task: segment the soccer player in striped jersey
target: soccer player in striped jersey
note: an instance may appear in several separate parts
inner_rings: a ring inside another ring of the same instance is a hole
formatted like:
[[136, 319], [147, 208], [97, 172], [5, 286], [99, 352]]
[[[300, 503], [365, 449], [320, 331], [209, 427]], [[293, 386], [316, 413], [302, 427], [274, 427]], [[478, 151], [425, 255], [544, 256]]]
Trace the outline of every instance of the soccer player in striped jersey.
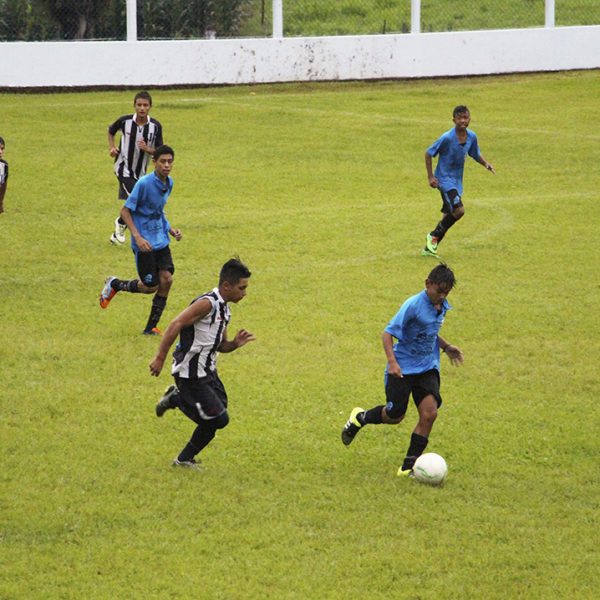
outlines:
[[197, 425], [189, 441], [172, 463], [175, 466], [198, 468], [195, 457], [212, 441], [218, 429], [224, 428], [230, 422], [227, 411], [228, 399], [224, 386], [217, 373], [217, 354], [231, 352], [254, 340], [254, 335], [242, 328], [230, 341], [227, 336], [227, 329], [231, 316], [229, 302], [237, 303], [245, 297], [251, 272], [238, 258], [233, 258], [224, 264], [220, 272], [219, 283], [213, 290], [198, 297], [169, 324], [160, 343], [157, 354], [149, 365], [151, 376], [158, 376], [161, 372], [168, 352], [178, 335], [179, 341], [173, 355], [172, 373], [176, 384], [169, 386], [156, 406], [156, 415], [161, 418], [167, 410], [177, 408]]
[[5, 143], [4, 139], [0, 136], [0, 213], [4, 213], [4, 199], [7, 187], [7, 183], [9, 172], [8, 164], [3, 158], [5, 147]]
[[153, 173], [143, 176], [136, 184], [121, 211], [121, 215], [131, 232], [131, 245], [135, 258], [139, 279], [123, 280], [113, 276], [107, 278], [99, 300], [102, 309], [106, 309], [114, 296], [119, 292], [139, 293], [148, 294], [155, 293], [149, 318], [143, 333], [147, 335], [160, 335], [157, 325], [165, 307], [173, 279], [174, 267], [169, 245], [169, 235], [180, 241], [182, 237], [181, 230], [172, 228], [163, 211], [173, 187], [173, 181], [170, 175], [174, 159], [174, 149], [164, 144], [155, 150], [153, 158], [155, 169]]
[[[449, 229], [464, 216], [465, 210], [462, 200], [463, 188], [463, 174], [466, 157], [468, 155], [492, 173], [496, 173], [493, 166], [484, 158], [480, 151], [476, 134], [468, 128], [470, 121], [470, 110], [465, 106], [461, 105], [454, 108], [453, 113], [453, 121], [455, 126], [440, 136], [425, 152], [425, 162], [428, 180], [430, 187], [437, 188], [440, 192], [442, 200], [442, 212], [444, 216], [434, 229], [426, 236], [426, 244], [422, 251], [423, 255], [437, 256], [437, 248]], [[435, 172], [433, 172], [432, 160], [434, 156], [439, 156]]]
[[[115, 159], [114, 170], [119, 182], [118, 199], [123, 200], [127, 199], [137, 181], [146, 174], [148, 163], [156, 148], [163, 145], [163, 136], [161, 123], [149, 116], [152, 105], [151, 95], [144, 90], [135, 95], [134, 100], [135, 113], [122, 116], [108, 127], [108, 143], [110, 156]], [[125, 232], [127, 226], [120, 215], [115, 219], [114, 231], [109, 240], [116, 245], [125, 243]], [[115, 141], [115, 137], [120, 131], [121, 135], [118, 149]]]
[[424, 290], [406, 300], [382, 333], [382, 341], [387, 360], [385, 375], [386, 404], [376, 406], [368, 410], [355, 407], [341, 433], [342, 443], [350, 445], [358, 432], [367, 425], [386, 424], [398, 424], [404, 419], [411, 394], [418, 411], [418, 422], [412, 433], [406, 456], [398, 472], [399, 476], [412, 476], [412, 469], [416, 460], [425, 450], [442, 398], [440, 394], [440, 350], [446, 354], [453, 365], [457, 366], [463, 363], [463, 352], [438, 335], [447, 311], [451, 308], [446, 299], [455, 284], [454, 272], [443, 263], [434, 268], [427, 277]]

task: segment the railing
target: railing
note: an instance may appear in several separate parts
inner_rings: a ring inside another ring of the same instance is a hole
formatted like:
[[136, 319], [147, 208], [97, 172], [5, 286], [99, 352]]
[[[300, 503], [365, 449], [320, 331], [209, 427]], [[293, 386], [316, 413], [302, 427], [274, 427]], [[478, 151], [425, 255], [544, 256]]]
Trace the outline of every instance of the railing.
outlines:
[[497, 29], [512, 29], [600, 24], [600, 0], [86, 0], [0, 0], [0, 41], [101, 40], [129, 40], [271, 37], [275, 38], [398, 33], [411, 33]]

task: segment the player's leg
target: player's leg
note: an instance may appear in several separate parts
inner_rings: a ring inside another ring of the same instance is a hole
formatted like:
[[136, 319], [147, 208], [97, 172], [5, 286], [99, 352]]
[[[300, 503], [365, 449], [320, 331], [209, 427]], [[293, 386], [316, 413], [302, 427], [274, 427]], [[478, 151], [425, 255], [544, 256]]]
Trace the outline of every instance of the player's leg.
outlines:
[[354, 408], [347, 422], [342, 431], [341, 437], [344, 444], [349, 445], [353, 440], [362, 427], [368, 424], [398, 424], [403, 420], [408, 404], [408, 400], [410, 393], [410, 382], [409, 377], [399, 378], [386, 375], [385, 382], [386, 398], [387, 402], [386, 405], [378, 405], [368, 410], [365, 410], [359, 407]]
[[[110, 238], [111, 243], [115, 245], [124, 244], [126, 240], [125, 233], [127, 226], [119, 214], [114, 223], [114, 230]], [[119, 177], [119, 187], [118, 198], [121, 202], [127, 200], [136, 182], [134, 178]]]
[[136, 265], [140, 279], [124, 280], [118, 278], [114, 276], [110, 276], [106, 279], [105, 284], [101, 292], [99, 301], [101, 308], [106, 309], [109, 305], [113, 297], [119, 292], [139, 293], [148, 294], [156, 292], [159, 286], [159, 281], [156, 263], [152, 252], [144, 253], [134, 250]]
[[176, 378], [177, 384], [180, 391], [177, 400], [179, 409], [197, 425], [189, 441], [173, 462], [173, 466], [189, 466], [195, 464], [197, 455], [214, 439], [217, 431], [227, 426], [229, 422], [229, 418], [227, 410], [227, 396], [224, 388], [217, 375], [211, 375], [199, 380]]
[[157, 326], [160, 319], [166, 306], [168, 295], [173, 282], [174, 266], [169, 246], [156, 252], [155, 254], [158, 270], [158, 288], [153, 299], [149, 317], [143, 333], [147, 335], [152, 335], [161, 334]]
[[436, 247], [442, 240], [450, 228], [463, 216], [465, 212], [461, 197], [457, 190], [453, 189], [446, 192], [441, 191], [443, 206], [442, 210], [444, 217], [438, 223], [436, 227], [429, 235], [436, 240]]
[[413, 400], [417, 406], [419, 418], [418, 422], [411, 435], [410, 443], [403, 463], [398, 473], [400, 475], [405, 475], [410, 474], [417, 458], [423, 453], [427, 446], [430, 433], [434, 423], [437, 417], [438, 409], [442, 402], [439, 390], [439, 374], [437, 370], [432, 370], [417, 376], [413, 390]]

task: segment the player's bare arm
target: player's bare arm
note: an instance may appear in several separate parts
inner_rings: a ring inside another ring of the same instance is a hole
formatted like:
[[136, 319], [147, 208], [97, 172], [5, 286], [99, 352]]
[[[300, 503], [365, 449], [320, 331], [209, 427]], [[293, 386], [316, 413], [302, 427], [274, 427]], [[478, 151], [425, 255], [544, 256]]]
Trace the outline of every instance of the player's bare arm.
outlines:
[[464, 356], [461, 350], [457, 347], [449, 343], [440, 336], [438, 336], [438, 342], [441, 349], [449, 358], [453, 366], [457, 366], [461, 365], [464, 361]]
[[173, 343], [180, 333], [183, 328], [193, 325], [196, 321], [201, 319], [208, 315], [212, 308], [211, 302], [207, 299], [203, 298], [195, 302], [189, 306], [176, 317], [171, 322], [165, 331], [163, 335], [156, 355], [149, 365], [150, 373], [153, 376], [158, 376], [162, 370], [167, 355]]
[[482, 156], [484, 155], [480, 155], [478, 160], [477, 161], [489, 171], [493, 174], [495, 174], [495, 170], [493, 166]]
[[132, 236], [135, 240], [138, 247], [141, 252], [150, 252], [152, 248], [151, 244], [144, 238], [140, 234], [136, 227], [132, 217], [130, 209], [124, 206], [121, 209], [120, 214], [122, 219], [130, 230]]
[[438, 188], [438, 181], [433, 172], [433, 168], [432, 159], [431, 155], [427, 152], [425, 154], [425, 162], [427, 174], [428, 179], [430, 187], [434, 188]]
[[251, 333], [244, 329], [238, 331], [233, 340], [227, 340], [227, 330], [224, 331], [223, 337], [221, 343], [218, 348], [219, 352], [226, 353], [231, 352], [241, 347], [247, 343], [256, 340], [255, 336]]
[[115, 140], [113, 135], [109, 132], [108, 135], [108, 142], [109, 152], [110, 156], [114, 158], [115, 157], [119, 154], [119, 151], [115, 144]]
[[403, 377], [403, 375], [400, 366], [397, 361], [393, 351], [393, 336], [387, 332], [385, 330], [382, 335], [382, 341], [384, 350], [387, 358], [388, 364], [388, 373], [395, 377]]

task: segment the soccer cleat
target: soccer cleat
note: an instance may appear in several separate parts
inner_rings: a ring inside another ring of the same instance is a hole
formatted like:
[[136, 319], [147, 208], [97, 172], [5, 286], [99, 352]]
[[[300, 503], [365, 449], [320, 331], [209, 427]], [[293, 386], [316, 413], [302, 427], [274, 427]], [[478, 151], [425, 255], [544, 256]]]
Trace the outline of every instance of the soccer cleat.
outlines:
[[162, 332], [161, 331], [158, 327], [155, 327], [149, 330], [147, 329], [143, 330], [143, 335], [156, 336], [162, 336]]
[[174, 385], [170, 385], [165, 391], [165, 392], [159, 401], [156, 405], [155, 409], [157, 417], [162, 417], [167, 410], [176, 408], [171, 403], [172, 398], [178, 393], [178, 388]]
[[431, 254], [436, 255], [437, 253], [438, 242], [438, 238], [435, 237], [430, 234], [428, 234], [426, 240], [426, 244], [425, 249], [429, 251]]
[[102, 289], [99, 301], [101, 309], [106, 309], [114, 296], [116, 295], [117, 291], [116, 289], [112, 288], [111, 284], [117, 277], [111, 276], [106, 279], [104, 288]]
[[397, 471], [397, 476], [401, 477], [410, 478], [414, 478], [414, 474], [413, 469], [407, 469], [403, 470], [401, 466]]
[[115, 228], [114, 232], [111, 236], [111, 242], [115, 243], [124, 244], [126, 240], [125, 236], [125, 232], [128, 226], [119, 222], [119, 217], [115, 221]]
[[341, 433], [342, 442], [347, 446], [351, 443], [356, 435], [362, 427], [362, 424], [357, 420], [357, 415], [364, 412], [364, 408], [356, 407], [352, 411], [348, 420]]
[[176, 457], [172, 462], [172, 467], [179, 467], [186, 468], [199, 471], [201, 470], [200, 464], [193, 459], [186, 461], [181, 461]]
[[425, 249], [422, 249], [421, 254], [423, 256], [430, 256], [435, 258], [439, 258], [439, 256], [436, 251], [435, 253], [430, 252], [427, 248], [423, 248]]

